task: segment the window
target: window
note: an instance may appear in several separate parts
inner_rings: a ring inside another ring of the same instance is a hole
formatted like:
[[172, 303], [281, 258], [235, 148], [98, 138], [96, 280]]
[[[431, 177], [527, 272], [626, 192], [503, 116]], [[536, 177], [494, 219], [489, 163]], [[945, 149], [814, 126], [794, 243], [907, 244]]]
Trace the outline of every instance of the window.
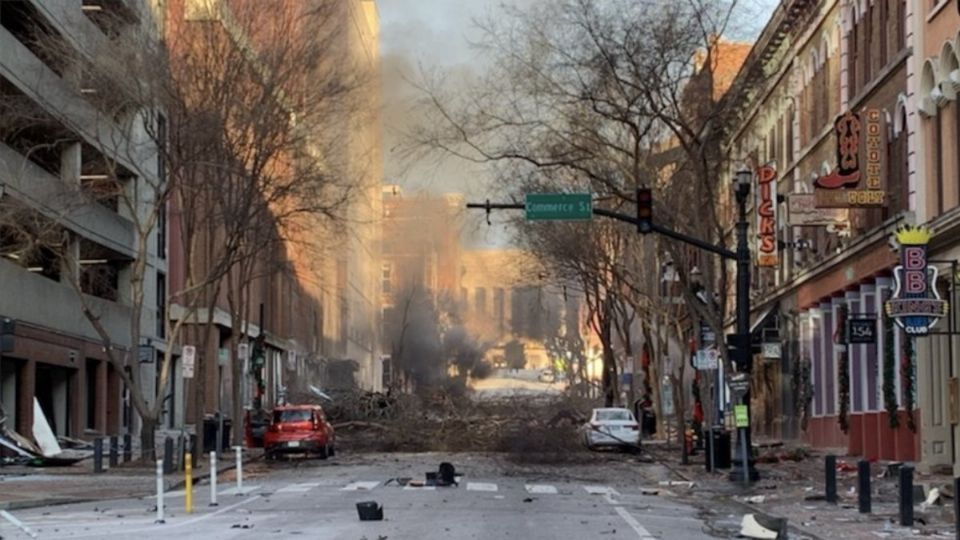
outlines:
[[392, 267], [391, 263], [383, 263], [382, 268], [381, 279], [382, 291], [384, 294], [388, 294], [392, 293]]
[[157, 230], [157, 257], [162, 260], [166, 259], [167, 249], [167, 205], [164, 201], [158, 211]]
[[855, 8], [850, 10], [850, 18], [851, 30], [847, 37], [848, 47], [848, 99], [852, 100], [859, 90], [858, 79], [859, 47], [859, 25], [857, 19]]
[[[889, 0], [880, 0], [879, 5], [879, 17], [880, 19], [879, 28], [883, 29], [890, 28], [889, 13]], [[886, 65], [889, 59], [888, 56], [888, 46], [889, 36], [884, 32], [879, 41], [879, 64], [881, 67]], [[894, 33], [899, 28], [894, 27]]]
[[892, 0], [897, 2], [898, 5], [897, 10], [896, 33], [896, 48], [898, 52], [903, 50], [905, 47], [905, 41], [906, 27], [905, 23], [906, 19], [906, 0]]
[[156, 300], [157, 310], [156, 327], [157, 325], [156, 333], [159, 338], [166, 338], [166, 329], [165, 325], [166, 317], [166, 299], [167, 291], [165, 274], [158, 272], [156, 286]]
[[97, 381], [98, 361], [94, 360], [87, 360], [85, 366], [86, 398], [86, 422], [85, 427], [89, 430], [96, 430], [96, 411], [97, 389]]
[[486, 304], [486, 292], [484, 288], [477, 288], [475, 291], [475, 310], [480, 313], [487, 313]]
[[861, 23], [863, 27], [862, 34], [863, 43], [860, 49], [862, 56], [862, 66], [861, 89], [869, 83], [873, 74], [873, 67], [871, 61], [871, 50], [873, 46], [873, 17], [875, 9], [872, 2], [866, 2], [866, 10], [861, 19]]
[[786, 134], [786, 158], [785, 163], [793, 163], [794, 145], [794, 138], [793, 134], [794, 124], [794, 106], [791, 104], [788, 109], [787, 114], [787, 119], [785, 124]]

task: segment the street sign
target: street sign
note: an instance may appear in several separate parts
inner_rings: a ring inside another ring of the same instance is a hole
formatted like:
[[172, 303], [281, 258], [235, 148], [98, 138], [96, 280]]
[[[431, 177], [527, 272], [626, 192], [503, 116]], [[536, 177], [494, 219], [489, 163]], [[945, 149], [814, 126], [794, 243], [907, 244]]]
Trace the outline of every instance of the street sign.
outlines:
[[744, 373], [738, 373], [730, 376], [728, 384], [732, 393], [734, 394], [738, 401], [742, 396], [746, 394], [749, 389], [749, 381]]
[[877, 318], [852, 318], [847, 320], [847, 343], [852, 344], [874, 344], [877, 340]]
[[182, 367], [182, 374], [183, 378], [194, 378], [194, 371], [196, 354], [196, 350], [195, 346], [190, 345], [186, 345], [182, 347], [181, 357]]
[[746, 428], [750, 426], [749, 419], [748, 406], [741, 404], [739, 404], [734, 406], [735, 427], [740, 428]]
[[773, 342], [762, 343], [762, 355], [764, 359], [780, 359], [782, 353], [781, 348], [781, 344]]
[[719, 359], [719, 352], [715, 349], [702, 349], [697, 351], [695, 359], [695, 368], [699, 370], [713, 370], [718, 369]]
[[525, 203], [526, 219], [530, 221], [560, 221], [591, 220], [593, 215], [592, 194], [588, 193], [545, 193], [541, 194], [525, 194]]

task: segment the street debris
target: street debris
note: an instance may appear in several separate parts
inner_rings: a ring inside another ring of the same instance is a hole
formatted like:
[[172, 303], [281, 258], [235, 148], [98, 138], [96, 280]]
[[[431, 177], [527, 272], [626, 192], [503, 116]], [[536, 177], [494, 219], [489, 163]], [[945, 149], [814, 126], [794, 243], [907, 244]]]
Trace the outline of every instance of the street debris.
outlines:
[[940, 492], [939, 488], [932, 488], [928, 494], [927, 497], [923, 503], [921, 503], [921, 509], [926, 510], [932, 506], [940, 503]]
[[754, 514], [745, 514], [742, 519], [741, 526], [740, 535], [749, 538], [765, 540], [785, 540], [787, 537], [787, 528], [785, 519], [775, 518], [769, 518], [765, 516]]
[[752, 504], [763, 504], [766, 500], [766, 496], [762, 495], [757, 495], [744, 498], [745, 502]]
[[671, 480], [669, 481], [661, 481], [657, 484], [660, 486], [667, 487], [684, 487], [690, 489], [694, 488], [694, 482], [690, 481], [675, 481]]
[[359, 519], [362, 521], [379, 521], [383, 519], [383, 506], [374, 501], [364, 501], [356, 503]]

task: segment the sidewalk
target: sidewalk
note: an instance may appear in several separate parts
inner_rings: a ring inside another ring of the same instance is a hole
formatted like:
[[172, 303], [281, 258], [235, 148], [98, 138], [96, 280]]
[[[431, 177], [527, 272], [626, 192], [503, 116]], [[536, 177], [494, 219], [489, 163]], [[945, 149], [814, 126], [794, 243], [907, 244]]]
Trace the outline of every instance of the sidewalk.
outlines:
[[[914, 527], [906, 528], [899, 526], [899, 502], [897, 474], [886, 474], [888, 462], [872, 463], [871, 471], [872, 513], [860, 515], [858, 508], [856, 458], [843, 457], [841, 452], [837, 452], [837, 504], [829, 504], [824, 501], [825, 452], [808, 451], [809, 457], [798, 461], [781, 460], [775, 463], [756, 463], [762, 479], [748, 488], [728, 480], [729, 469], [714, 473], [706, 472], [704, 452], [690, 457], [690, 465], [681, 465], [679, 448], [673, 446], [651, 445], [645, 448], [655, 459], [664, 463], [679, 476], [696, 484], [688, 494], [692, 497], [725, 502], [742, 509], [741, 515], [750, 512], [787, 519], [790, 527], [811, 538], [853, 540], [886, 538], [895, 539], [922, 538], [955, 538], [952, 502], [952, 478], [948, 475], [924, 475], [914, 472], [914, 484], [917, 488], [924, 487], [923, 496], [929, 488], [939, 488], [943, 494], [939, 505], [923, 509], [921, 493], [917, 493], [914, 502]], [[783, 447], [762, 455], [790, 453], [794, 448]]]
[[[0, 510], [11, 510], [61, 504], [117, 499], [138, 498], [156, 494], [156, 463], [132, 462], [120, 465], [101, 474], [94, 474], [92, 460], [85, 460], [71, 467], [44, 467], [10, 466], [0, 467]], [[233, 478], [232, 473], [224, 475], [235, 468], [235, 460], [232, 452], [224, 455], [218, 463], [218, 476], [223, 482]], [[184, 471], [176, 470], [164, 478], [165, 491], [182, 487], [185, 482]], [[208, 461], [202, 460], [192, 472], [195, 485], [209, 478]], [[262, 452], [258, 449], [247, 449], [244, 453], [244, 465], [262, 458]]]

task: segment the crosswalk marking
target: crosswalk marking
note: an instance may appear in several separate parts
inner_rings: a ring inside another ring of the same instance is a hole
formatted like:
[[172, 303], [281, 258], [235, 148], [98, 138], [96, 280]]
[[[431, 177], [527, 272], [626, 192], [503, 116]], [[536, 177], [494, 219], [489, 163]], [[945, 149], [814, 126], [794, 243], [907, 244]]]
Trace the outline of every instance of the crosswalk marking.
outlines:
[[239, 489], [235, 486], [225, 490], [217, 492], [218, 494], [227, 495], [246, 495], [261, 488], [257, 485], [253, 485], [251, 486], [245, 486]]
[[558, 492], [557, 488], [552, 485], [526, 484], [525, 489], [528, 493], [533, 494], [557, 494]]
[[377, 487], [380, 483], [380, 481], [355, 481], [341, 488], [340, 487], [340, 491], [366, 491], [371, 490]]
[[416, 486], [407, 484], [409, 485], [404, 486], [403, 490], [408, 491], [435, 491], [437, 487], [433, 486]]
[[475, 491], [494, 492], [498, 491], [498, 486], [493, 483], [471, 482], [467, 482], [467, 491]]

